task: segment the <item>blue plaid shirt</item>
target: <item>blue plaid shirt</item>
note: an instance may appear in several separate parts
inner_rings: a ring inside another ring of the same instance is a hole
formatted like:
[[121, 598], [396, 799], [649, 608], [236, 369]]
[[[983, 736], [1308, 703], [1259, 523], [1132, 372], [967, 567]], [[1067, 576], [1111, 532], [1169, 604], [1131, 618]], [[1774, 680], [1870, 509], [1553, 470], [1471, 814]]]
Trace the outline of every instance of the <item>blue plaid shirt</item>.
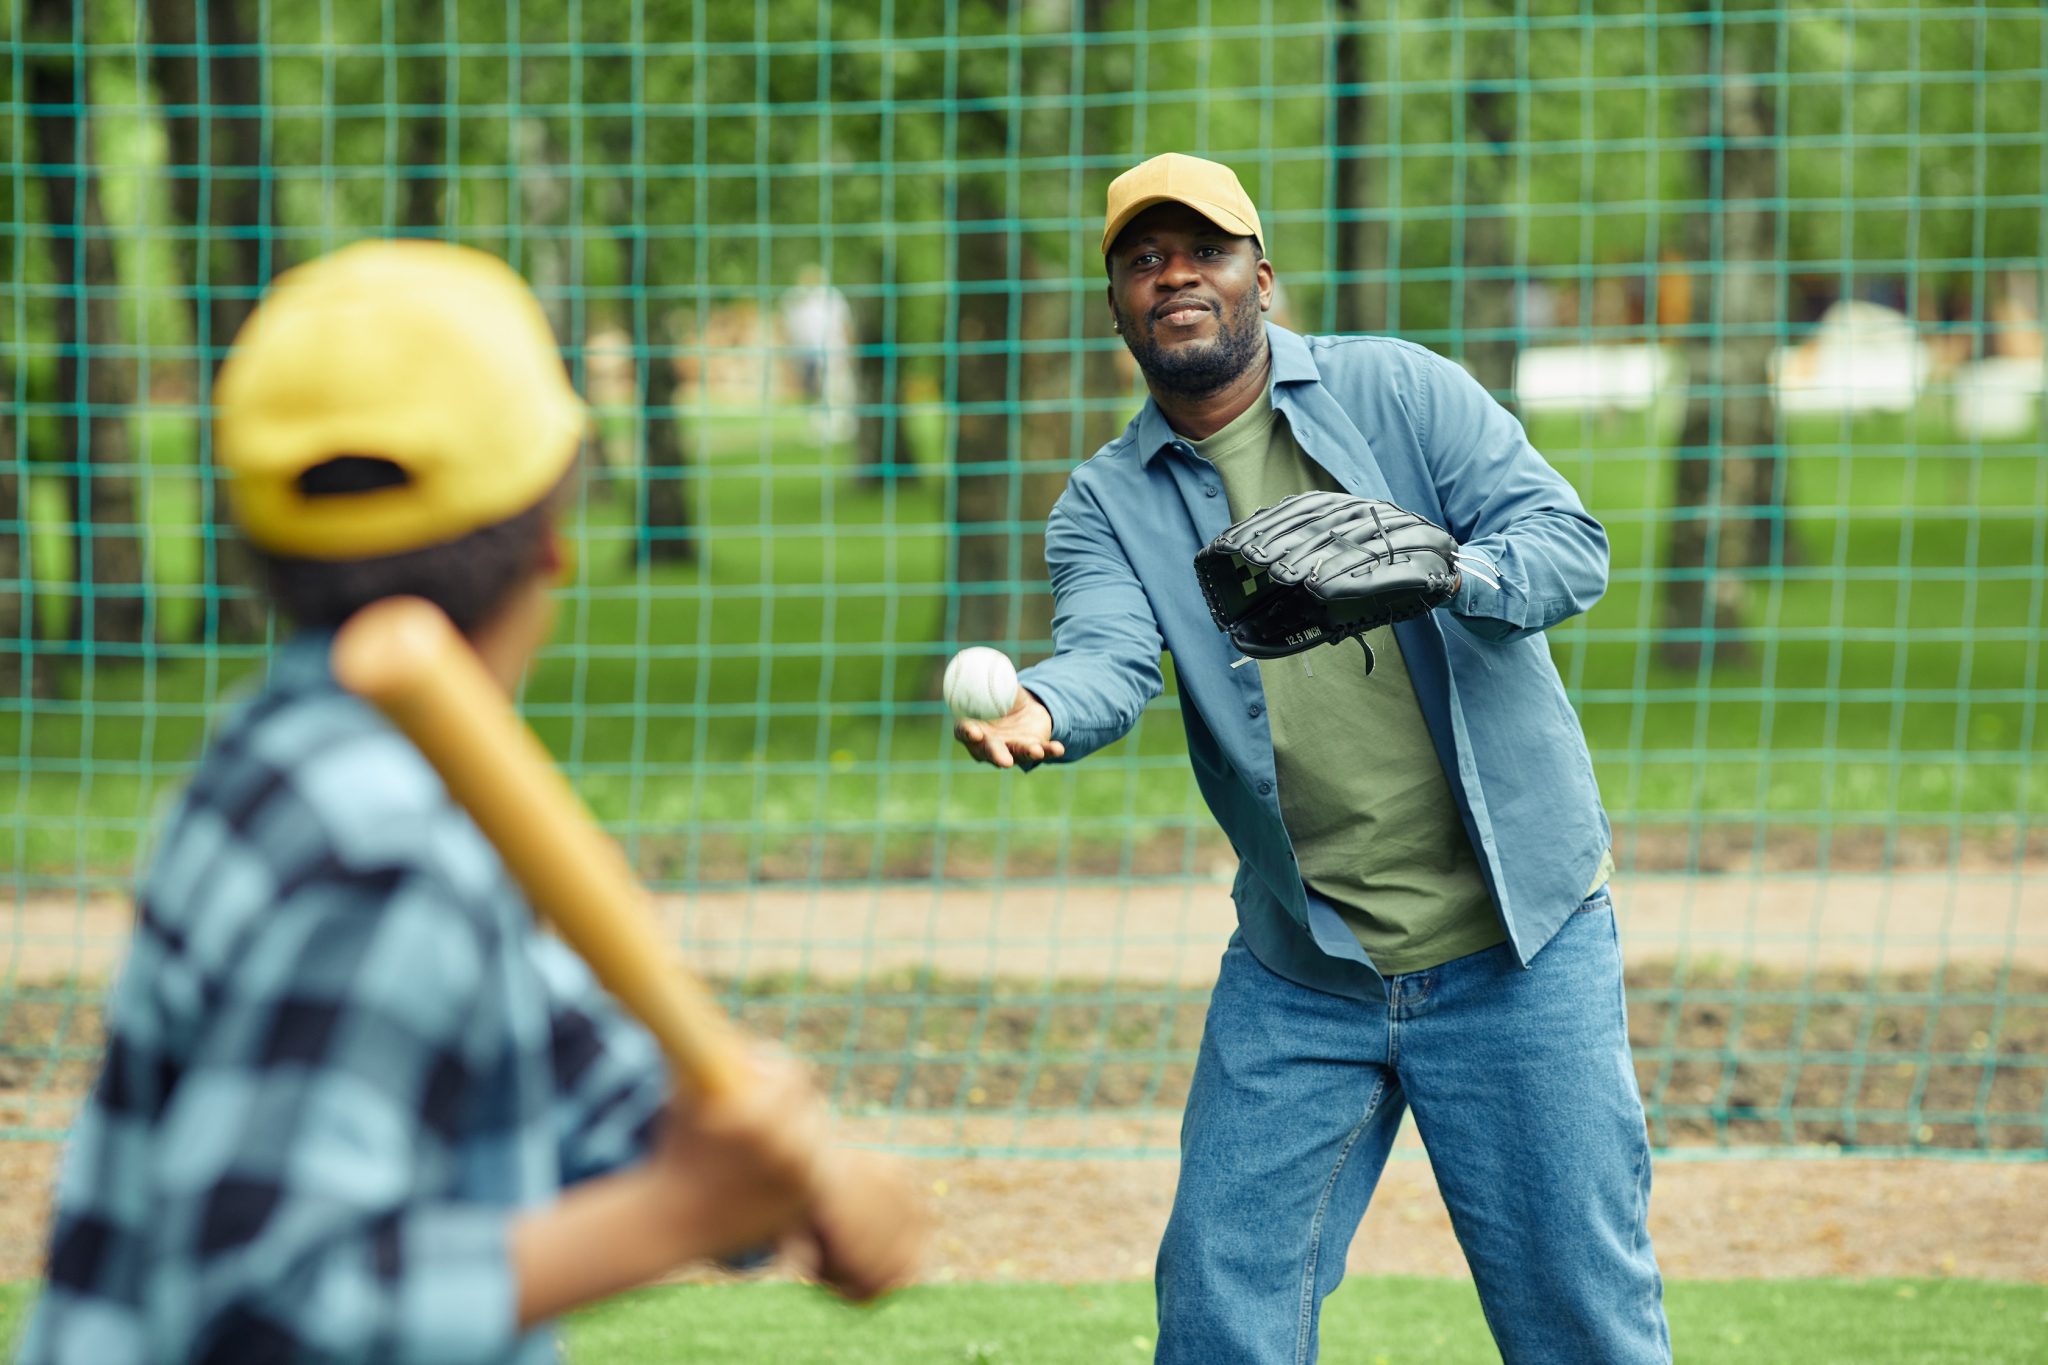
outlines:
[[44, 1292], [24, 1341], [22, 1365], [107, 1365], [130, 1361], [537, 1362], [555, 1359], [550, 1333], [518, 1334], [507, 1236], [513, 1214], [549, 1204], [566, 1186], [641, 1158], [668, 1094], [667, 1074], [648, 1035], [622, 1018], [566, 949], [540, 934], [493, 851], [414, 749], [373, 711], [332, 683], [325, 636], [303, 636], [280, 652], [265, 690], [232, 718], [204, 758], [145, 877], [130, 960], [109, 1002], [105, 1068], [73, 1131], [62, 1175]]

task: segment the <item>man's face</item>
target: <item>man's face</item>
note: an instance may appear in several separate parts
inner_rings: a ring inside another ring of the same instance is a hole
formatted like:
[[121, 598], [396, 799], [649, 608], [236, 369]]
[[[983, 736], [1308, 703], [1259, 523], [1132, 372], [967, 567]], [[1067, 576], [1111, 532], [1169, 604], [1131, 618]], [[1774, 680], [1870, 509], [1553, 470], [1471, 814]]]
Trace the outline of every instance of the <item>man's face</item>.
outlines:
[[1144, 211], [1120, 232], [1109, 253], [1111, 313], [1126, 344], [1153, 388], [1188, 397], [1202, 397], [1222, 389], [1258, 360], [1263, 339], [1261, 315], [1271, 304], [1273, 273], [1270, 264], [1258, 256], [1249, 237], [1234, 236], [1184, 205], [1168, 203]]

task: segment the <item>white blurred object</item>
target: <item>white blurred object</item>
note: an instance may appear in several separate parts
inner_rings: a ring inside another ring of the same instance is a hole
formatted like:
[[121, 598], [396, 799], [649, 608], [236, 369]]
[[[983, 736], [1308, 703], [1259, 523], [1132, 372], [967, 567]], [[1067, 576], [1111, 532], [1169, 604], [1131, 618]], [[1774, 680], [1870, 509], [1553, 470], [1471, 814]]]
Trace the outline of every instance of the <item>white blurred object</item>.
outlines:
[[851, 439], [855, 433], [855, 369], [853, 357], [856, 323], [847, 297], [830, 283], [822, 268], [812, 264], [799, 270], [796, 284], [783, 296], [780, 312], [784, 337], [792, 352], [805, 398], [812, 404], [812, 426], [820, 441], [837, 442]]
[[1933, 369], [1932, 353], [1906, 315], [1883, 305], [1857, 300], [1841, 300], [1827, 308], [1812, 334], [1797, 347], [1779, 347], [1770, 358], [1770, 374], [1781, 413], [1809, 413], [1906, 412], [1914, 406]]
[[1669, 347], [1639, 345], [1620, 345], [1531, 347], [1520, 352], [1516, 360], [1515, 395], [1522, 412], [1647, 411], [1661, 395], [1673, 392], [1684, 383], [1682, 358]]
[[1958, 368], [1949, 379], [1954, 401], [1954, 422], [1960, 436], [1972, 439], [1993, 439], [2023, 436], [2031, 432], [2039, 421], [2044, 393], [2048, 393], [2048, 367], [2039, 357], [2003, 356], [1974, 361]]
[[1017, 702], [1018, 680], [1013, 663], [1003, 652], [989, 647], [975, 646], [959, 651], [948, 664], [943, 677], [942, 692], [949, 709], [956, 717], [974, 720], [993, 720], [1007, 714]]

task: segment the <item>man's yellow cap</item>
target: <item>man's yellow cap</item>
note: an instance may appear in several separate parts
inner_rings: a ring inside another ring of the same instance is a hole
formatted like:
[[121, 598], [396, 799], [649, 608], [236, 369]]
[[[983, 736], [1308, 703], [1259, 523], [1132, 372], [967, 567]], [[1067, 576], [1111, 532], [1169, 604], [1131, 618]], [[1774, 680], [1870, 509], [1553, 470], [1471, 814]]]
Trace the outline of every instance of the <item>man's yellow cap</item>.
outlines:
[[[541, 306], [523, 280], [503, 261], [474, 249], [428, 241], [374, 241], [352, 246], [281, 274], [240, 331], [216, 383], [216, 452], [227, 472], [233, 514], [253, 543], [281, 556], [338, 561], [383, 556], [443, 543], [528, 510], [561, 480], [574, 458], [588, 420]], [[307, 496], [300, 483], [309, 470], [343, 456], [391, 461], [405, 481], [363, 492]]]
[[1134, 217], [1156, 204], [1171, 202], [1183, 204], [1234, 235], [1263, 237], [1256, 208], [1232, 169], [1222, 164], [1178, 153], [1168, 153], [1153, 157], [1117, 177], [1108, 189], [1106, 222], [1101, 249], [1106, 257], [1119, 233]]

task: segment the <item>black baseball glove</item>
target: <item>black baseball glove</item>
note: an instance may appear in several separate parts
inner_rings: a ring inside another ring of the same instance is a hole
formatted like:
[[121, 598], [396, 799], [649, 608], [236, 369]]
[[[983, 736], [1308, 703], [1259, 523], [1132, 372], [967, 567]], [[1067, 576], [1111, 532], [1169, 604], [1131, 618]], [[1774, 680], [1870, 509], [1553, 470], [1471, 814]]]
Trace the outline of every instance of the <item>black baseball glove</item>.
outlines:
[[[1194, 566], [1213, 617], [1246, 657], [1261, 659], [1286, 657], [1322, 644], [1336, 644], [1375, 628], [1419, 616], [1449, 600], [1459, 581], [1458, 543], [1442, 528], [1389, 502], [1321, 491], [1294, 495], [1237, 522], [1195, 555]], [[1370, 673], [1373, 651], [1361, 641]]]

